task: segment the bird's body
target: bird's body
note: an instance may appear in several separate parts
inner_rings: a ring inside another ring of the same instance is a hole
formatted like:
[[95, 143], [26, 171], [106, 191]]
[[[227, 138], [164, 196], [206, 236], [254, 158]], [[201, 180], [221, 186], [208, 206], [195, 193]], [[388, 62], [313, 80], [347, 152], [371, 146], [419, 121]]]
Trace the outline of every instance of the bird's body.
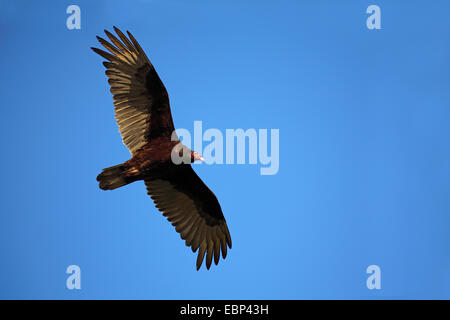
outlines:
[[164, 138], [159, 137], [154, 139], [148, 143], [129, 160], [126, 162], [131, 166], [142, 172], [153, 165], [157, 165], [161, 163], [171, 162], [171, 151], [181, 142], [177, 141], [171, 141]]
[[[227, 246], [231, 249], [231, 238], [219, 202], [214, 194], [195, 173], [190, 163], [196, 160], [203, 160], [199, 154], [183, 146], [176, 136], [170, 109], [168, 94], [157, 73], [140, 46], [131, 34], [127, 31], [129, 39], [118, 29], [114, 28], [120, 40], [107, 31], [104, 31], [113, 44], [97, 36], [99, 42], [111, 53], [95, 48], [91, 49], [109, 61], [104, 63], [114, 99], [115, 113], [123, 141], [132, 154], [132, 158], [124, 163], [104, 169], [98, 176], [99, 187], [104, 190], [112, 190], [143, 179], [149, 194], [156, 206], [171, 223], [195, 253], [198, 249], [197, 269], [199, 269], [206, 253], [206, 265], [209, 270], [213, 258], [217, 265], [221, 254], [224, 259], [227, 254]], [[185, 160], [179, 163], [173, 161], [173, 152]]]

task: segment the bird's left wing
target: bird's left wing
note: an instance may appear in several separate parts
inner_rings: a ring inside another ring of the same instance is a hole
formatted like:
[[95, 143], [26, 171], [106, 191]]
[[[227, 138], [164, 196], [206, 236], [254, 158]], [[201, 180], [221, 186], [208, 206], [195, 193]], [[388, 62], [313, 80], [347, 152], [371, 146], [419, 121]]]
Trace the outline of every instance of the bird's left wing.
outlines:
[[162, 165], [158, 170], [154, 170], [144, 179], [148, 193], [154, 201], [155, 205], [172, 224], [185, 242], [195, 252], [199, 249], [196, 266], [198, 271], [202, 263], [206, 252], [206, 266], [209, 270], [213, 257], [216, 265], [222, 252], [223, 259], [227, 254], [227, 246], [231, 248], [231, 237], [219, 203], [215, 195], [196, 174], [190, 165], [175, 165], [171, 163]]
[[129, 39], [118, 29], [114, 27], [119, 39], [105, 29], [105, 32], [112, 44], [100, 37], [96, 37], [99, 41], [109, 52], [96, 48], [91, 49], [109, 61], [103, 63], [107, 69], [105, 72], [109, 79], [110, 90], [113, 95], [115, 115], [123, 141], [132, 155], [153, 137], [166, 136], [170, 139], [174, 129], [171, 113], [168, 94], [156, 71], [137, 41], [133, 37], [131, 33], [127, 32]]

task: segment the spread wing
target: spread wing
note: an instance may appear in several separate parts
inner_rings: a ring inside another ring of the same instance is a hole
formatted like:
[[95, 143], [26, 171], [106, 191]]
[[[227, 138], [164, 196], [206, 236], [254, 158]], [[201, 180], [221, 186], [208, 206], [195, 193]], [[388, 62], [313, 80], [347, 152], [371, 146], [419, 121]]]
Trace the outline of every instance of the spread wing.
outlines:
[[170, 109], [168, 94], [156, 71], [137, 41], [133, 37], [131, 33], [127, 32], [129, 39], [118, 29], [114, 27], [119, 39], [105, 29], [105, 32], [112, 44], [97, 36], [99, 41], [109, 52], [95, 48], [91, 49], [107, 60], [104, 64], [113, 96], [115, 111], [115, 115], [123, 141], [132, 154], [143, 146], [150, 138], [165, 135], [170, 139], [174, 127]]
[[190, 165], [182, 165], [166, 164], [156, 170], [144, 179], [148, 193], [153, 200], [155, 205], [172, 224], [185, 242], [195, 252], [199, 249], [196, 266], [198, 271], [202, 263], [206, 252], [206, 268], [210, 268], [213, 256], [216, 266], [221, 254], [224, 260], [227, 254], [227, 248], [232, 246], [230, 234], [220, 206], [215, 195], [196, 174]]

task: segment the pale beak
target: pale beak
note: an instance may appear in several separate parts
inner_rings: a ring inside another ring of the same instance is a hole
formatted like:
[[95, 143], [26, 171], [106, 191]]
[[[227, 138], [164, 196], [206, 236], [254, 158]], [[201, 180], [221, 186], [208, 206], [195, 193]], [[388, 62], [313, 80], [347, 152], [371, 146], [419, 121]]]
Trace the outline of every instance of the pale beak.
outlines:
[[202, 157], [199, 158], [200, 161], [204, 162], [204, 158]]

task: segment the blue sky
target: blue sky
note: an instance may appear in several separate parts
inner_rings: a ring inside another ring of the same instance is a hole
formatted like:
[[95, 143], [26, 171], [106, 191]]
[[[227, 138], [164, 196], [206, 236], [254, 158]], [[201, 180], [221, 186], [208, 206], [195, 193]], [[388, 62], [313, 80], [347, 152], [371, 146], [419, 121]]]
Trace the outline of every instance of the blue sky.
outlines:
[[[0, 1], [2, 123], [0, 127], [3, 147], [0, 236], [0, 298], [49, 299], [349, 299], [450, 298], [450, 147], [450, 85], [449, 5], [448, 1], [159, 1]], [[280, 171], [274, 176], [260, 176], [259, 165], [199, 165], [194, 168], [218, 197], [232, 235], [233, 247], [226, 260], [208, 270], [195, 271], [195, 257], [160, 213], [155, 208], [141, 181], [112, 192], [100, 191], [95, 178], [102, 168], [123, 162], [131, 156], [122, 142], [114, 119], [112, 101], [101, 60], [88, 47], [98, 46], [94, 36], [114, 26], [131, 31], [149, 56], [169, 92], [175, 126], [192, 130], [194, 120], [203, 120], [203, 128], [280, 129]], [[67, 290], [65, 269], [71, 264], [80, 265], [82, 290]], [[66, 29], [66, 8], [73, 3], [81, 7], [81, 30]], [[376, 264], [381, 267], [381, 291], [366, 288], [366, 267]], [[381, 7], [381, 30], [368, 30], [366, 8], [373, 3]]]

